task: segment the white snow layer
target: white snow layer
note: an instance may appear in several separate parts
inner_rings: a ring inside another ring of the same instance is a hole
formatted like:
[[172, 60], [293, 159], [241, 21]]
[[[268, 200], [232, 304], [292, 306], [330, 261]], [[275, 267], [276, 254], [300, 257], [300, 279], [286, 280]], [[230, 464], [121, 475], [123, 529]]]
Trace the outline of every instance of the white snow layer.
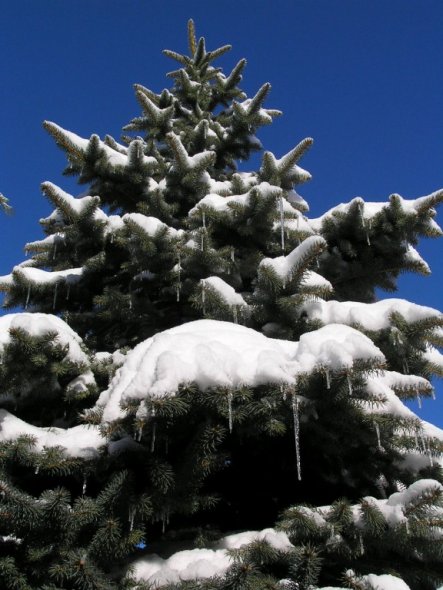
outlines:
[[89, 364], [88, 358], [81, 348], [82, 341], [79, 335], [73, 330], [60, 318], [51, 314], [37, 313], [19, 313], [15, 314], [8, 314], [0, 318], [0, 355], [5, 346], [11, 342], [10, 329], [20, 329], [25, 331], [31, 336], [41, 336], [53, 331], [56, 335], [55, 343], [67, 348], [67, 352], [64, 360], [77, 364]]
[[128, 400], [174, 395], [182, 384], [195, 383], [202, 391], [212, 387], [237, 388], [244, 385], [252, 387], [267, 383], [294, 384], [298, 375], [310, 372], [315, 369], [337, 370], [350, 369], [356, 360], [370, 361], [380, 366], [384, 360], [382, 353], [366, 336], [350, 327], [341, 325], [330, 325], [302, 335], [299, 342], [271, 339], [260, 333], [240, 325], [213, 320], [199, 320], [176, 327], [158, 334], [139, 344], [128, 354], [122, 367], [118, 369], [107, 390], [101, 393], [96, 405], [103, 408], [103, 421], [108, 422], [125, 416], [120, 404]]
[[40, 452], [46, 447], [62, 447], [68, 456], [90, 459], [98, 455], [98, 449], [108, 443], [101, 435], [98, 426], [80, 425], [67, 429], [52, 427], [45, 428], [34, 426], [16, 417], [6, 410], [0, 408], [0, 441], [14, 440], [21, 435], [25, 435], [32, 436], [35, 441], [35, 447], [36, 451]]
[[260, 531], [247, 531], [224, 537], [211, 549], [196, 549], [177, 552], [167, 559], [162, 558], [155, 554], [144, 557], [135, 562], [132, 577], [137, 580], [148, 582], [155, 587], [160, 587], [167, 584], [188, 580], [202, 579], [224, 574], [233, 562], [228, 550], [236, 549], [256, 541], [265, 541], [279, 551], [288, 551], [292, 546], [286, 534], [270, 528]]
[[442, 318], [441, 312], [432, 308], [415, 304], [403, 299], [391, 298], [372, 303], [364, 303], [349, 301], [344, 302], [316, 300], [310, 300], [302, 304], [302, 310], [306, 312], [309, 318], [320, 320], [323, 324], [338, 323], [348, 325], [361, 325], [365, 330], [376, 331], [390, 327], [390, 318], [393, 313], [400, 313], [408, 323], [412, 323], [430, 318]]
[[265, 258], [259, 263], [259, 268], [271, 268], [283, 282], [290, 281], [291, 279], [291, 275], [299, 270], [299, 268], [305, 265], [306, 258], [310, 256], [312, 249], [317, 248], [322, 248], [326, 246], [326, 241], [320, 236], [310, 236], [304, 240], [301, 244], [294, 249], [287, 255], [274, 258]]
[[404, 581], [397, 577], [389, 574], [378, 575], [374, 574], [369, 574], [362, 577], [364, 581], [370, 584], [370, 588], [374, 590], [410, 590], [410, 588]]
[[213, 276], [214, 277], [209, 277], [200, 281], [203, 288], [209, 287], [209, 289], [213, 289], [223, 300], [228, 306], [247, 306], [247, 304], [241, 295], [235, 291], [233, 287], [220, 278]]

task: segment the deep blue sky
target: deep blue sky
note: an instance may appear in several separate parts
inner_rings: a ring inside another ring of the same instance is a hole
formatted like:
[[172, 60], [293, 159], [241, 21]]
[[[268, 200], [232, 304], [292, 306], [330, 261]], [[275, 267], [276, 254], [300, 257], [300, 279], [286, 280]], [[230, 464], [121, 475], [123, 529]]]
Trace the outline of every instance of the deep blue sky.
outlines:
[[[249, 59], [242, 88], [251, 96], [265, 80], [273, 85], [267, 107], [283, 109], [284, 115], [259, 135], [265, 146], [279, 157], [306, 136], [313, 136], [315, 145], [302, 164], [313, 173], [313, 180], [300, 191], [311, 205], [311, 216], [317, 216], [334, 205], [360, 195], [366, 200], [385, 200], [393, 191], [411, 199], [443, 187], [443, 54], [442, 50], [443, 4], [442, 0], [220, 0], [216, 2], [137, 0], [18, 0], [14, 2], [0, 1], [1, 74], [0, 113], [0, 191], [10, 198], [16, 214], [10, 218], [0, 217], [2, 240], [0, 274], [7, 274], [13, 265], [23, 260], [23, 244], [41, 236], [38, 219], [51, 211], [38, 189], [41, 182], [49, 179], [70, 192], [80, 191], [71, 180], [60, 176], [66, 160], [40, 125], [47, 118], [87, 138], [91, 133], [110, 134], [118, 139], [121, 127], [140, 112], [133, 97], [132, 84], [138, 82], [158, 91], [171, 85], [164, 75], [176, 65], [160, 53], [164, 48], [186, 51], [186, 19], [194, 17], [198, 35], [205, 35], [209, 49], [231, 42], [234, 50], [220, 61], [229, 70], [242, 57]], [[442, 241], [426, 240], [418, 248], [433, 270], [432, 278], [408, 276], [401, 279], [399, 296], [441, 309], [443, 276]], [[421, 415], [443, 426], [443, 388], [439, 387], [440, 400], [426, 403]]]

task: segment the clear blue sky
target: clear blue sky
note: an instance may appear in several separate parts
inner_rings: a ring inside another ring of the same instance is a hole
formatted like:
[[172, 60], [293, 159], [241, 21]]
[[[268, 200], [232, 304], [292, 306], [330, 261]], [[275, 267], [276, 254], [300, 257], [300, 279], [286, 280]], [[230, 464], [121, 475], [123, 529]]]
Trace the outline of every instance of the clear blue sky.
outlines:
[[[231, 42], [233, 49], [221, 62], [228, 70], [242, 57], [249, 59], [242, 88], [252, 95], [265, 80], [273, 85], [267, 106], [282, 109], [285, 115], [259, 134], [266, 148], [281, 156], [305, 136], [313, 136], [315, 145], [302, 164], [312, 172], [314, 179], [301, 190], [311, 207], [311, 216], [317, 216], [332, 206], [361, 195], [365, 200], [385, 200], [393, 191], [412, 199], [443, 187], [443, 54], [442, 50], [443, 8], [442, 0], [220, 0], [216, 2], [156, 0], [17, 0], [13, 3], [2, 0], [0, 25], [2, 89], [0, 95], [0, 191], [10, 198], [16, 214], [10, 218], [0, 218], [1, 237], [0, 274], [7, 274], [13, 265], [23, 260], [23, 244], [41, 237], [38, 219], [51, 211], [38, 189], [41, 182], [49, 179], [70, 192], [78, 191], [72, 180], [60, 176], [66, 160], [40, 125], [46, 118], [87, 138], [91, 134], [120, 136], [121, 127], [140, 112], [133, 97], [132, 84], [138, 82], [158, 91], [170, 85], [164, 74], [176, 66], [160, 52], [165, 48], [186, 51], [186, 19], [194, 17], [198, 35], [205, 35], [209, 49]], [[432, 278], [408, 276], [401, 279], [399, 296], [442, 310], [443, 241], [427, 240], [418, 248], [433, 270]], [[420, 415], [443, 426], [443, 388], [438, 386], [439, 400], [426, 403]]]

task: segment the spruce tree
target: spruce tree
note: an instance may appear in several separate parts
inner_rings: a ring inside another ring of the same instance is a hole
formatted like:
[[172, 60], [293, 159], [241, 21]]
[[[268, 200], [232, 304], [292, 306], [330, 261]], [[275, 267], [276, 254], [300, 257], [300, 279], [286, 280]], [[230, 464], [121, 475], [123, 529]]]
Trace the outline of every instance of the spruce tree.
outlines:
[[[0, 279], [5, 309], [23, 308], [0, 318], [0, 586], [8, 590], [229, 589], [391, 588], [433, 590], [443, 583], [443, 431], [419, 419], [403, 402], [434, 395], [430, 379], [443, 373], [441, 313], [400, 299], [378, 299], [376, 290], [395, 291], [400, 272], [431, 272], [415, 248], [420, 238], [443, 234], [434, 220], [435, 206], [443, 200], [443, 190], [411, 201], [392, 194], [386, 202], [366, 203], [361, 197], [334, 208], [317, 219], [308, 219], [308, 205], [295, 189], [311, 177], [298, 163], [314, 141], [306, 137], [283, 157], [264, 151], [256, 133], [281, 113], [265, 106], [271, 85], [265, 83], [251, 99], [239, 88], [246, 62], [241, 59], [227, 76], [213, 64], [231, 48], [227, 45], [210, 52], [189, 21], [189, 55], [164, 51], [179, 67], [168, 74], [173, 86], [158, 94], [139, 84], [134, 89], [142, 113], [128, 123], [120, 143], [110, 136], [84, 139], [50, 121], [43, 124], [69, 160], [65, 172], [87, 186], [88, 196], [74, 197], [48, 181], [41, 188], [55, 209], [41, 223], [46, 237], [25, 245], [30, 257]], [[237, 163], [262, 150], [261, 166], [256, 172], [240, 171]]]

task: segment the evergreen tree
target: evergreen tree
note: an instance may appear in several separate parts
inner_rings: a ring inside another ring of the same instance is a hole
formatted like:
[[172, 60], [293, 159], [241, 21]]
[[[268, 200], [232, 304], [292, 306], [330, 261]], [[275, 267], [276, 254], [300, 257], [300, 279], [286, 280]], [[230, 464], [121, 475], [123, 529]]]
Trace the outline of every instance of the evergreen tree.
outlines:
[[441, 313], [400, 299], [377, 300], [376, 289], [395, 291], [398, 274], [407, 271], [429, 274], [429, 267], [415, 249], [420, 238], [442, 235], [434, 219], [436, 205], [443, 200], [443, 190], [411, 201], [394, 194], [384, 203], [367, 203], [359, 197], [312, 220], [307, 217], [308, 205], [295, 189], [311, 177], [298, 163], [313, 142], [307, 137], [281, 158], [265, 150], [258, 172], [240, 172], [236, 163], [263, 149], [255, 133], [282, 113], [264, 106], [271, 87], [265, 83], [251, 99], [239, 87], [246, 61], [241, 59], [227, 76], [213, 64], [230, 46], [207, 52], [204, 38], [196, 39], [192, 20], [188, 26], [189, 55], [165, 51], [180, 67], [169, 74], [173, 87], [158, 94], [138, 84], [134, 88], [142, 113], [126, 125], [121, 144], [111, 137], [84, 139], [48, 121], [43, 124], [68, 157], [66, 172], [88, 186], [88, 196], [74, 197], [48, 181], [41, 188], [55, 209], [42, 223], [46, 238], [25, 245], [31, 257], [0, 279], [5, 308], [24, 308], [0, 318], [0, 581], [7, 590], [190, 589], [306, 589], [340, 585], [354, 589], [387, 588], [436, 589], [443, 581], [443, 431], [419, 419], [402, 401], [434, 395], [430, 379], [443, 373]]

